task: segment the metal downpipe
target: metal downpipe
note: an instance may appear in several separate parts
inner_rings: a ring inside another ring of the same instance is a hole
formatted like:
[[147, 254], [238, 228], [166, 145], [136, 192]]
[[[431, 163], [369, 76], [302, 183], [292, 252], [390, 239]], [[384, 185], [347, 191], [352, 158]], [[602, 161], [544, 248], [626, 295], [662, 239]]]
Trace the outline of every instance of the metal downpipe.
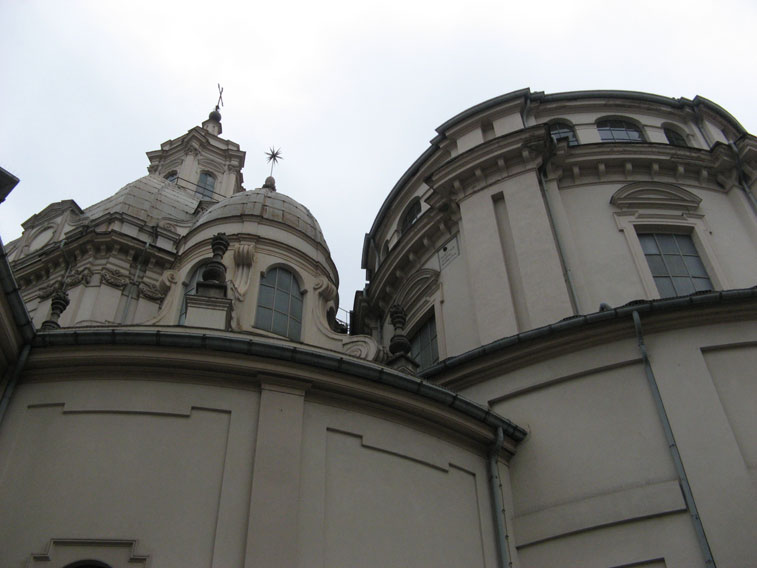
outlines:
[[31, 344], [27, 343], [23, 347], [15, 364], [12, 371], [10, 371], [11, 375], [2, 396], [0, 400], [0, 426], [1, 426], [10, 401], [10, 399], [25, 365], [31, 348]]
[[573, 315], [577, 315], [581, 313], [577, 295], [572, 277], [571, 269], [567, 261], [563, 244], [560, 233], [555, 223], [552, 207], [548, 193], [544, 172], [549, 156], [545, 150], [542, 164], [537, 171], [537, 179], [544, 204], [560, 262], [572, 309], [573, 309]]
[[508, 538], [504, 521], [504, 516], [505, 512], [502, 497], [502, 486], [498, 470], [498, 459], [499, 453], [504, 437], [502, 426], [496, 428], [496, 439], [489, 452], [488, 461], [490, 489], [492, 496], [492, 513], [494, 518], [499, 564], [500, 568], [509, 568], [511, 565], [507, 545]]
[[695, 502], [693, 495], [672, 430], [652, 368], [644, 341], [639, 312], [635, 309], [632, 313], [639, 348], [644, 366], [645, 372], [655, 403], [658, 415], [662, 423], [665, 435], [674, 463], [675, 468], [686, 505], [693, 523], [696, 536], [705, 559], [705, 565], [712, 568], [716, 566]]

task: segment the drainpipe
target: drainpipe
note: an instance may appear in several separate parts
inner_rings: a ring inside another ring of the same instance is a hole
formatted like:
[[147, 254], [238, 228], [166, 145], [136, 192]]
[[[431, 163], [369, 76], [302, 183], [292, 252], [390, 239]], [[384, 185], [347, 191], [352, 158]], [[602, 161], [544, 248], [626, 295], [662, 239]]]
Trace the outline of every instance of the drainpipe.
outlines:
[[10, 371], [10, 377], [4, 392], [0, 401], [0, 426], [1, 426], [11, 397], [26, 363], [31, 347], [31, 343], [26, 343], [23, 347], [12, 371]]
[[644, 341], [639, 313], [635, 309], [632, 313], [639, 348], [644, 366], [645, 372], [653, 397], [659, 417], [661, 421], [674, 464], [686, 505], [693, 523], [696, 536], [705, 559], [705, 565], [714, 568], [716, 565], [710, 549], [691, 489], [673, 433], [652, 368]]
[[[545, 150], [543, 155], [542, 164], [538, 169], [538, 181], [550, 226], [555, 243], [564, 278], [566, 284], [574, 316], [580, 313], [577, 297], [574, 284], [572, 280], [570, 267], [568, 265], [565, 257], [564, 248], [558, 230], [555, 224], [552, 210], [546, 188], [546, 182], [544, 172], [547, 163], [550, 157], [549, 150]], [[548, 142], [551, 142], [551, 135], [547, 132]]]
[[502, 426], [496, 428], [496, 439], [490, 449], [488, 456], [488, 462], [490, 489], [492, 496], [492, 513], [494, 518], [495, 528], [495, 534], [500, 568], [509, 568], [511, 564], [508, 551], [507, 544], [508, 537], [504, 520], [505, 511], [502, 499], [502, 485], [498, 469], [498, 459], [499, 453], [504, 437]]

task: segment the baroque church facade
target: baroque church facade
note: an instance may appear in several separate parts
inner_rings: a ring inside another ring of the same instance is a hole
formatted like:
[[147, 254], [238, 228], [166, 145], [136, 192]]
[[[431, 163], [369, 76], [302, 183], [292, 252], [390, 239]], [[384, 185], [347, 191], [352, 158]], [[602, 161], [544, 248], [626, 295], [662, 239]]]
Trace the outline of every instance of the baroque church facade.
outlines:
[[[23, 236], [5, 245], [0, 260], [0, 511], [0, 565], [12, 567], [352, 567], [356, 566], [625, 567], [754, 566], [757, 555], [757, 380], [757, 141], [725, 110], [705, 98], [677, 99], [619, 90], [547, 94], [523, 89], [473, 106], [442, 124], [428, 147], [391, 189], [364, 241], [362, 261], [367, 287], [356, 293], [348, 324], [337, 319], [339, 275], [317, 220], [270, 177], [256, 190], [243, 185], [244, 150], [223, 136], [220, 113], [148, 154], [148, 174], [87, 209], [68, 199], [51, 204], [23, 223]], [[17, 181], [3, 169], [0, 190], [4, 198]]]

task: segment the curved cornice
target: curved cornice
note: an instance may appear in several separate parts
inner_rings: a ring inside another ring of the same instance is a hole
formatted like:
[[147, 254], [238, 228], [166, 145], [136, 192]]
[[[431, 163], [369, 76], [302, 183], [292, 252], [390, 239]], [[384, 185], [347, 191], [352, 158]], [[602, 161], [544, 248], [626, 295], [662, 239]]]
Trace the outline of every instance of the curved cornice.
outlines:
[[386, 367], [324, 350], [318, 350], [287, 342], [222, 334], [208, 330], [193, 330], [140, 327], [136, 328], [92, 328], [38, 333], [33, 341], [27, 372], [32, 374], [47, 370], [59, 378], [61, 367], [81, 367], [91, 370], [117, 367], [123, 371], [130, 365], [143, 369], [170, 369], [174, 376], [180, 370], [185, 373], [198, 373], [207, 378], [221, 377], [225, 380], [235, 377], [239, 380], [253, 383], [260, 380], [258, 376], [277, 376], [283, 379], [300, 381], [310, 388], [354, 397], [424, 418], [485, 443], [490, 443], [497, 428], [502, 428], [506, 438], [503, 448], [514, 454], [516, 444], [525, 438], [527, 431], [486, 408], [444, 388]]
[[644, 320], [645, 332], [650, 333], [741, 320], [753, 320], [757, 318], [757, 286], [750, 288], [697, 293], [688, 296], [651, 300], [637, 300], [616, 308], [610, 308], [589, 314], [569, 317], [554, 323], [503, 338], [461, 354], [443, 360], [419, 373], [422, 378], [432, 380], [448, 388], [461, 389], [497, 375], [563, 354], [636, 336], [632, 316], [633, 312], [638, 312]]

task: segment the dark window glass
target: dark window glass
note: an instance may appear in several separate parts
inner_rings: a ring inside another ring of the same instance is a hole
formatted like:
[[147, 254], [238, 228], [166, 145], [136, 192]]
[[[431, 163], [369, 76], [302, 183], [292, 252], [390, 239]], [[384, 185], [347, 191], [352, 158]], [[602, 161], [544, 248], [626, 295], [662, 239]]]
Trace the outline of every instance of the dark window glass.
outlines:
[[407, 231], [416, 221], [420, 215], [421, 209], [420, 201], [416, 200], [408, 209], [405, 213], [402, 220], [401, 227], [401, 232], [403, 233]]
[[208, 172], [203, 172], [200, 174], [196, 194], [203, 199], [213, 199], [214, 195], [214, 188], [216, 180], [215, 176]]
[[297, 281], [290, 272], [282, 268], [273, 268], [265, 273], [261, 278], [255, 321], [255, 327], [276, 333], [294, 340], [299, 341], [301, 333], [301, 325], [303, 304], [302, 297]]
[[711, 290], [712, 285], [707, 273], [690, 235], [659, 233], [646, 233], [637, 235], [661, 297], [685, 296], [696, 291]]
[[419, 365], [420, 370], [429, 367], [438, 361], [438, 351], [435, 319], [433, 316], [422, 325], [411, 339], [411, 356]]
[[550, 133], [555, 143], [561, 140], [567, 140], [568, 146], [574, 146], [579, 144], [572, 126], [566, 123], [558, 122], [550, 125]]
[[674, 146], [683, 147], [687, 147], [688, 145], [686, 142], [685, 137], [677, 131], [670, 128], [665, 128], [664, 131], [669, 144]]
[[178, 323], [180, 325], [184, 325], [186, 319], [187, 309], [186, 296], [196, 294], [196, 285], [200, 278], [204, 265], [197, 267], [190, 278], [186, 283], [184, 293], [181, 310]]
[[615, 120], [604, 120], [597, 123], [597, 127], [600, 137], [603, 142], [632, 142], [645, 142], [644, 138], [638, 126], [628, 121], [613, 119]]
[[163, 178], [172, 183], [176, 183], [178, 179], [178, 175], [176, 171], [172, 171], [164, 176], [165, 177]]

